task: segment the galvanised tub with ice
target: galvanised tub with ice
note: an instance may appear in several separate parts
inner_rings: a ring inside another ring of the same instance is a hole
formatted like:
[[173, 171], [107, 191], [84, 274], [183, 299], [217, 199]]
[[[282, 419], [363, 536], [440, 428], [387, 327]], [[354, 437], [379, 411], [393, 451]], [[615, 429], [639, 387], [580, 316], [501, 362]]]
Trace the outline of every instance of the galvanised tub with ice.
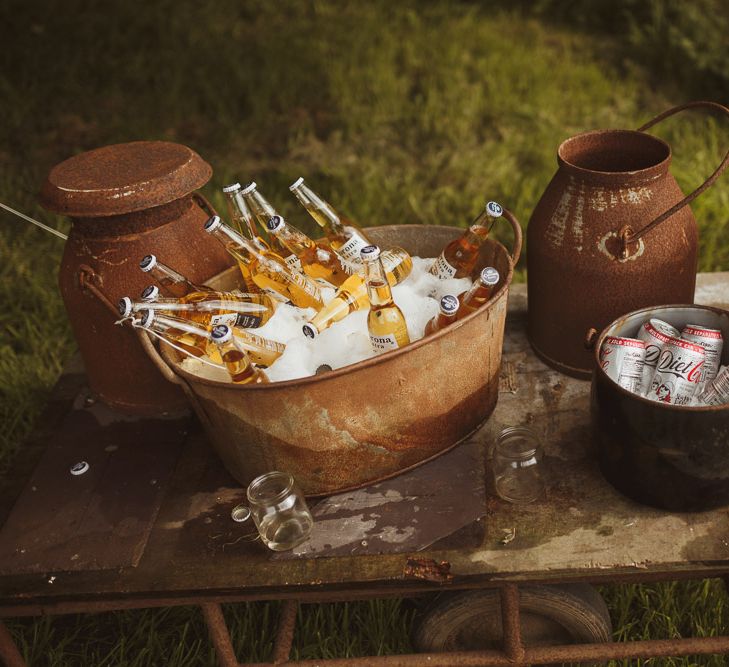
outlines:
[[[498, 398], [500, 365], [509, 286], [521, 246], [521, 230], [513, 214], [503, 211], [516, 237], [511, 254], [501, 243], [489, 238], [482, 247], [477, 269], [493, 265], [502, 276], [501, 285], [487, 304], [441, 331], [396, 350], [320, 375], [267, 384], [239, 385], [207, 379], [186, 371], [175, 350], [163, 344], [160, 355], [147, 339], [143, 343], [165, 376], [185, 389], [215, 449], [232, 475], [243, 485], [269, 470], [283, 470], [292, 474], [306, 495], [321, 495], [362, 486], [396, 474], [442, 454], [476, 430], [491, 415]], [[444, 246], [462, 233], [462, 229], [441, 226], [401, 225], [366, 229], [369, 239], [383, 247], [400, 246], [416, 257], [437, 257]], [[225, 287], [239, 276], [237, 268], [231, 268], [210, 282], [210, 286]]]
[[[687, 324], [722, 330], [724, 340], [729, 340], [729, 312], [722, 309], [695, 305], [665, 305], [634, 311], [614, 321], [603, 330], [596, 340], [591, 402], [592, 424], [602, 472], [617, 489], [638, 502], [674, 511], [696, 511], [729, 504], [729, 405], [675, 405], [652, 400], [626, 390], [608, 376], [600, 366], [599, 355], [603, 342], [609, 336], [635, 338], [640, 326], [652, 317], [661, 320], [680, 330]], [[726, 365], [729, 360], [729, 346], [724, 346], [721, 363]]]

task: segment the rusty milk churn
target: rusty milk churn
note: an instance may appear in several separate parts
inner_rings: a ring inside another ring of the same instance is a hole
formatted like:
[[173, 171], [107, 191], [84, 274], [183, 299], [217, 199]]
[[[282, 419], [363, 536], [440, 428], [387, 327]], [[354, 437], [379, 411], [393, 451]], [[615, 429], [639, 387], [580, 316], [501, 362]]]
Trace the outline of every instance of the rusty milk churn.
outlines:
[[195, 151], [183, 145], [158, 141], [142, 141], [104, 147], [74, 156], [53, 168], [42, 188], [41, 203], [46, 209], [69, 216], [73, 223], [59, 271], [59, 286], [84, 363], [92, 392], [112, 407], [134, 414], [151, 414], [177, 409], [186, 404], [183, 393], [161, 376], [140, 345], [132, 327], [114, 325], [119, 316], [115, 304], [125, 295], [137, 296], [150, 280], [138, 267], [139, 260], [151, 252], [196, 282], [202, 282], [232, 264], [224, 247], [201, 231], [210, 207], [200, 194], [193, 192], [209, 181], [212, 169]]
[[534, 210], [527, 230], [528, 302], [528, 337], [540, 359], [560, 371], [576, 377], [589, 378], [594, 360], [584, 344], [589, 329], [599, 330], [623, 314], [644, 307], [663, 304], [693, 303], [697, 262], [697, 226], [688, 204], [716, 181], [729, 162], [729, 152], [717, 169], [701, 186], [685, 198], [669, 169], [672, 148], [664, 141], [644, 132], [663, 119], [687, 108], [706, 107], [729, 115], [729, 109], [714, 102], [694, 102], [667, 110], [637, 130], [599, 130], [578, 135], [564, 141], [558, 149], [558, 170]]

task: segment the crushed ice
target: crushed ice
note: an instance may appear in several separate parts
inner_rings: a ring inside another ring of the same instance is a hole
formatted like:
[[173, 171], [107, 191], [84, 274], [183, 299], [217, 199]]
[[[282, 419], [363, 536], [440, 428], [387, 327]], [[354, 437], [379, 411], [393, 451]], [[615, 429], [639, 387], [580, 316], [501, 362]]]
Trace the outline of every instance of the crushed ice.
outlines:
[[[286, 349], [282, 356], [266, 370], [269, 380], [273, 382], [295, 379], [314, 375], [320, 366], [325, 365], [336, 369], [376, 356], [370, 344], [367, 326], [367, 309], [354, 312], [324, 331], [312, 341], [303, 334], [302, 327], [317, 312], [313, 309], [299, 309], [291, 305], [281, 304], [265, 326], [251, 331], [266, 338], [286, 344]], [[409, 276], [392, 290], [394, 301], [401, 309], [406, 319], [411, 342], [421, 339], [427, 322], [438, 313], [440, 298], [447, 294], [458, 295], [470, 288], [472, 281], [468, 278], [441, 280], [428, 272], [434, 259], [413, 257], [413, 267]], [[190, 372], [212, 379], [227, 379], [225, 371], [207, 367], [194, 359], [188, 358], [183, 361], [183, 367]], [[325, 290], [325, 304], [333, 295], [333, 290]]]

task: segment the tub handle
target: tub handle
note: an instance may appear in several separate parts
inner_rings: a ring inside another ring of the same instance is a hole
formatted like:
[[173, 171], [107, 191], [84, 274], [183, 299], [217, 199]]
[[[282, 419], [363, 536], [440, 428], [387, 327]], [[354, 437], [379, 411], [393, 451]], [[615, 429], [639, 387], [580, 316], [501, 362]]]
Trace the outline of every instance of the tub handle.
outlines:
[[512, 212], [505, 208], [503, 208], [502, 215], [509, 223], [512, 228], [514, 236], [513, 246], [511, 252], [511, 256], [514, 267], [515, 267], [521, 254], [523, 236], [521, 226], [519, 222]]
[[181, 387], [186, 396], [192, 405], [199, 418], [210, 427], [212, 423], [205, 409], [193, 390], [185, 379], [176, 374], [166, 361], [162, 357], [159, 352], [150, 335], [146, 332], [139, 329], [134, 329], [143, 348], [150, 359], [160, 372], [165, 379]]
[[598, 332], [596, 328], [592, 327], [587, 330], [583, 343], [586, 350], [590, 350], [594, 349], [598, 336]]
[[[716, 182], [719, 177], [729, 164], [729, 152], [728, 150], [723, 159], [717, 168], [700, 186], [668, 210], [654, 219], [644, 227], [636, 232], [628, 227], [624, 227], [618, 232], [621, 243], [620, 257], [625, 260], [630, 254], [628, 245], [635, 242], [695, 199]], [[645, 124], [638, 128], [638, 131], [643, 132], [669, 117], [684, 110], [701, 107], [718, 111], [729, 116], [729, 108], [719, 103], [707, 101], [695, 101], [686, 104], [674, 107], [660, 114]]]

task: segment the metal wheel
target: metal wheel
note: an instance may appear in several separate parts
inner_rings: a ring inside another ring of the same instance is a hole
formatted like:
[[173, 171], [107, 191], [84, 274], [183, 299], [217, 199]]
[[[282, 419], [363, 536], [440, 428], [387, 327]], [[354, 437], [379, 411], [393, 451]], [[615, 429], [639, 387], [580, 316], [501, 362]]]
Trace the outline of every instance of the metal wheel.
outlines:
[[[520, 585], [520, 609], [522, 638], [525, 646], [546, 646], [563, 644], [607, 642], [611, 639], [612, 627], [607, 608], [602, 598], [595, 588], [587, 584], [566, 584], [562, 585]], [[499, 594], [496, 589], [448, 593], [441, 595], [423, 611], [413, 631], [413, 644], [419, 652], [434, 652], [491, 649], [501, 649], [502, 631]]]

